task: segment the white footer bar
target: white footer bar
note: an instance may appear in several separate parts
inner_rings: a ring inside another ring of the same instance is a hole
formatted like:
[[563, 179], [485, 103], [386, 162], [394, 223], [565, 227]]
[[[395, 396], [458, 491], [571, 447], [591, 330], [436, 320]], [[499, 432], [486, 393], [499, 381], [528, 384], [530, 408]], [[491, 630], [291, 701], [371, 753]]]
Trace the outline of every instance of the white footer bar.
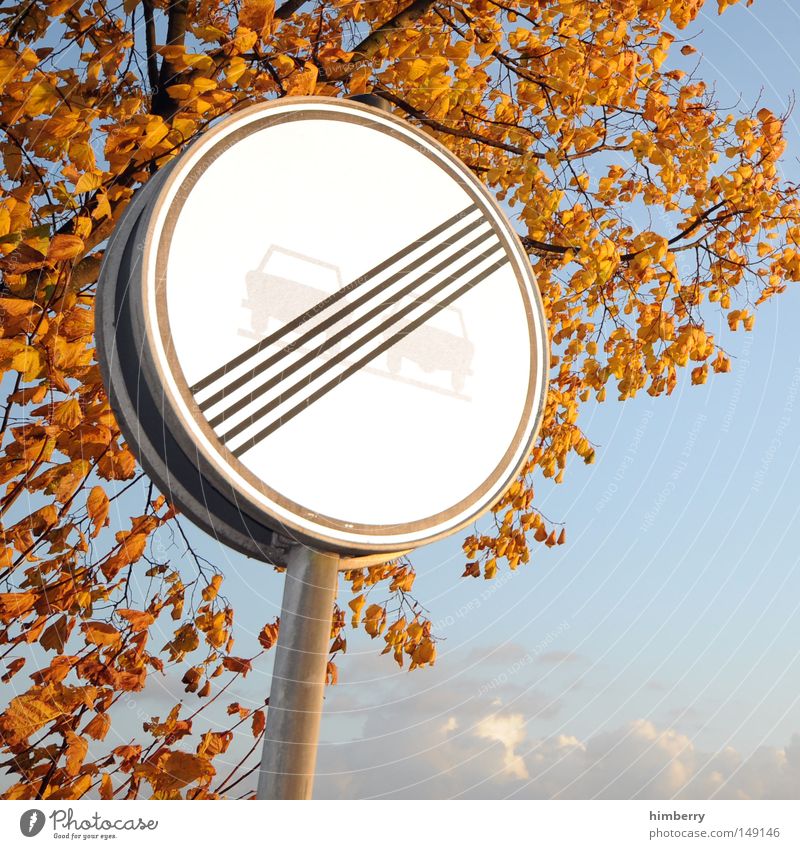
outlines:
[[[646, 847], [773, 847], [783, 849], [800, 847], [800, 803], [793, 801], [391, 801], [243, 802], [236, 804], [220, 802], [88, 801], [67, 802], [7, 801], [0, 804], [0, 846], [11, 847], [77, 844], [160, 847], [227, 847], [300, 846], [344, 843], [349, 849], [407, 849], [411, 846], [456, 846], [462, 849], [497, 847], [565, 847], [569, 849], [642, 849]], [[301, 808], [302, 803], [314, 806], [312, 811]]]

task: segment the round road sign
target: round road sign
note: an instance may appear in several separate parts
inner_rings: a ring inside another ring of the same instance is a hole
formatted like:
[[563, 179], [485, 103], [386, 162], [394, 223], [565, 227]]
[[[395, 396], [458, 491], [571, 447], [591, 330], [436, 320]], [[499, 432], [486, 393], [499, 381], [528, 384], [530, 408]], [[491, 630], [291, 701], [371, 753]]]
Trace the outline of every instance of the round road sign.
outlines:
[[320, 547], [343, 552], [388, 551], [415, 547], [456, 530], [489, 508], [513, 480], [530, 452], [544, 405], [548, 359], [545, 321], [531, 265], [511, 225], [485, 187], [444, 147], [395, 116], [351, 101], [304, 97], [267, 103], [238, 112], [215, 126], [183, 153], [152, 191], [125, 241], [141, 248], [141, 255], [120, 259], [118, 274], [127, 284], [131, 356], [160, 405], [164, 426], [186, 457], [195, 457], [205, 481], [231, 504], [258, 522]]

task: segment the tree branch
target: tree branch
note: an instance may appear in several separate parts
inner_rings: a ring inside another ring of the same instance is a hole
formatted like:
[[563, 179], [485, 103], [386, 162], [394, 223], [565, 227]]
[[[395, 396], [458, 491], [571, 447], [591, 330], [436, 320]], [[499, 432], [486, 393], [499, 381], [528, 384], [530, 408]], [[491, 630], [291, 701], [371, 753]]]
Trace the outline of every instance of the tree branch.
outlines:
[[274, 12], [274, 18], [281, 20], [288, 20], [299, 8], [303, 6], [306, 0], [287, 0]]
[[[700, 214], [674, 236], [668, 240], [667, 245], [672, 246], [690, 234], [709, 219], [711, 215], [728, 203], [728, 199], [723, 199]], [[527, 237], [521, 237], [522, 244], [534, 252], [545, 254], [563, 255], [570, 251], [577, 252], [581, 249], [577, 246], [568, 246], [551, 244]], [[629, 262], [643, 251], [634, 251], [620, 256], [620, 262]], [[737, 212], [731, 212], [723, 218], [729, 218]]]
[[156, 38], [156, 32], [153, 14], [153, 5], [152, 0], [143, 0], [143, 6], [145, 26], [145, 36], [148, 79], [151, 91], [151, 95], [154, 97], [159, 87], [159, 73], [157, 56], [155, 52]]
[[414, 0], [411, 4], [375, 29], [353, 48], [351, 52], [355, 55], [365, 58], [371, 58], [387, 43], [388, 37], [392, 32], [407, 27], [428, 11], [433, 4], [435, 0]]
[[[173, 83], [178, 76], [179, 72], [175, 65], [165, 56], [162, 61], [156, 94], [153, 99], [153, 112], [166, 120], [172, 117], [177, 110], [177, 104], [166, 91], [167, 87]], [[183, 46], [185, 39], [189, 0], [174, 0], [169, 9], [166, 46]]]
[[521, 147], [473, 132], [467, 129], [450, 127], [428, 117], [422, 112], [396, 95], [385, 90], [376, 88], [372, 92], [393, 103], [409, 115], [434, 130], [457, 137], [467, 138], [479, 143], [495, 147], [520, 156], [528, 153], [536, 158], [543, 159], [544, 155], [536, 152], [526, 151]]

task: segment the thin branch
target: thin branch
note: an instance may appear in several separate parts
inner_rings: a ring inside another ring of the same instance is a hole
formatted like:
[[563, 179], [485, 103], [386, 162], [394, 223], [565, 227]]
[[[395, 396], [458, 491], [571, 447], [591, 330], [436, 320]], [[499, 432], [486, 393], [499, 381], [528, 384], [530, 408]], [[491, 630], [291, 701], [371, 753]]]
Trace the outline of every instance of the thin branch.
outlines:
[[[729, 202], [728, 199], [724, 199], [700, 214], [674, 236], [668, 240], [667, 245], [672, 246], [690, 234], [709, 219], [711, 215]], [[521, 237], [524, 246], [536, 252], [544, 254], [564, 255], [570, 251], [577, 252], [581, 249], [576, 246], [555, 245], [528, 237]], [[629, 262], [644, 251], [634, 251], [620, 256], [620, 262]], [[746, 210], [741, 210], [725, 215], [724, 220]]]
[[[383, 89], [375, 88], [374, 93], [393, 103], [409, 115], [434, 130], [457, 137], [465, 138], [521, 156], [526, 154], [525, 150], [518, 146], [491, 138], [462, 128], [449, 127], [433, 119], [429, 118], [422, 112], [396, 95]], [[529, 155], [542, 160], [545, 155], [530, 151]]]
[[153, 13], [153, 7], [152, 0], [143, 0], [143, 4], [145, 27], [146, 59], [147, 59], [148, 78], [152, 96], [154, 97], [159, 87], [159, 73], [157, 56], [155, 51], [156, 39], [156, 31]]

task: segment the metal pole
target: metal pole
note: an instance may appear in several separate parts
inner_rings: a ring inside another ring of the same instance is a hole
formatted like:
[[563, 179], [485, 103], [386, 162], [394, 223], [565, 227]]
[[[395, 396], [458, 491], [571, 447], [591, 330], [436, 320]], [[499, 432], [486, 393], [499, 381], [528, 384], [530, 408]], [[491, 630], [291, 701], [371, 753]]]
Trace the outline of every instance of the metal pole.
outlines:
[[333, 606], [336, 594], [339, 564], [338, 555], [315, 552], [301, 545], [294, 545], [288, 558], [280, 623], [268, 710], [263, 753], [257, 791], [257, 799], [311, 799], [331, 631]]

